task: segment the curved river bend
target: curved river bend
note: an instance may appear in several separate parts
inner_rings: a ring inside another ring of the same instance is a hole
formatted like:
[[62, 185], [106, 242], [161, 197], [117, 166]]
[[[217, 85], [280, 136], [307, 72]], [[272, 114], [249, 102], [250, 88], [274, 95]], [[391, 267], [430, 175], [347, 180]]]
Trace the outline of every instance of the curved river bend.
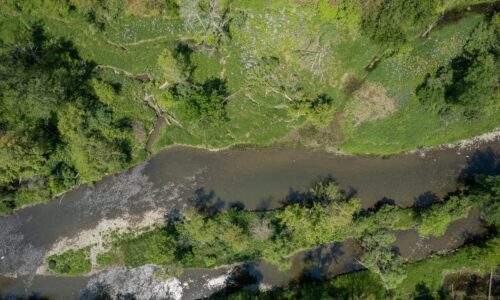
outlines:
[[[196, 201], [210, 202], [220, 208], [236, 204], [247, 209], [264, 209], [280, 207], [282, 199], [308, 188], [320, 177], [332, 176], [342, 188], [353, 193], [362, 200], [363, 207], [368, 208], [380, 201], [392, 201], [401, 206], [419, 205], [436, 196], [442, 196], [458, 187], [461, 177], [477, 170], [489, 171], [499, 160], [500, 141], [496, 140], [462, 149], [450, 148], [396, 155], [386, 158], [343, 156], [300, 150], [230, 150], [214, 152], [184, 147], [176, 147], [164, 150], [153, 156], [146, 162], [123, 173], [107, 177], [91, 186], [84, 185], [48, 203], [23, 209], [10, 216], [0, 218], [0, 295], [29, 295], [35, 292], [61, 299], [73, 299], [92, 298], [101, 286], [146, 298], [155, 294], [176, 299], [192, 299], [208, 295], [222, 288], [230, 268], [211, 270], [187, 269], [180, 278], [162, 282], [155, 278], [153, 265], [131, 270], [119, 268], [102, 272], [89, 277], [63, 277], [35, 275], [45, 255], [61, 239], [73, 237], [86, 230], [92, 230], [103, 220], [123, 217], [140, 219], [147, 212], [180, 210]], [[293, 279], [306, 269], [315, 276], [329, 276], [360, 268], [354, 262], [360, 251], [356, 241], [349, 240], [341, 244], [327, 245], [295, 255], [293, 272], [281, 273], [265, 262], [254, 262], [252, 267], [261, 285], [281, 285]], [[417, 259], [434, 252], [452, 249], [460, 245], [467, 234], [481, 229], [476, 214], [472, 213], [467, 219], [454, 222], [443, 237], [428, 240], [420, 238], [414, 230], [398, 232], [396, 244], [404, 257]]]

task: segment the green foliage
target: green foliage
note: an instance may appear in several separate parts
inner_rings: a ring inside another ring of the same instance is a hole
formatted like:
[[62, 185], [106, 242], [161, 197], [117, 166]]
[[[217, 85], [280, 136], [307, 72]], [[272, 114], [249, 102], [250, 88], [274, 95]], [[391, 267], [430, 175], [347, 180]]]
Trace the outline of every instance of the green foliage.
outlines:
[[8, 214], [12, 213], [12, 212], [15, 207], [15, 203], [12, 201], [0, 201], [0, 216], [4, 215], [8, 215]]
[[[143, 92], [147, 91], [150, 100], [162, 108], [170, 124], [164, 127], [157, 141], [152, 147], [154, 151], [174, 143], [219, 148], [240, 144], [269, 145], [275, 142], [342, 150], [347, 152], [384, 154], [412, 149], [418, 146], [430, 146], [465, 138], [490, 130], [498, 125], [495, 106], [484, 108], [470, 123], [461, 118], [453, 123], [430, 114], [426, 114], [411, 101], [412, 91], [424, 81], [425, 73], [435, 73], [439, 65], [445, 66], [449, 57], [457, 56], [457, 51], [480, 16], [466, 13], [460, 21], [434, 27], [429, 39], [416, 38], [434, 21], [433, 1], [229, 1], [203, 1], [123, 0], [105, 1], [83, 0], [36, 0], [32, 1], [3, 1], [0, 34], [6, 44], [22, 44], [23, 38], [17, 36], [33, 19], [41, 19], [53, 36], [70, 38], [84, 60], [92, 60], [100, 65], [99, 76], [114, 77], [112, 82], [107, 79], [91, 81], [96, 95], [111, 108], [114, 122], [124, 124], [127, 120], [117, 120], [121, 106], [135, 129], [148, 133], [155, 114], [142, 106]], [[185, 113], [186, 108], [176, 104], [170, 91], [158, 88], [170, 77], [174, 83], [180, 72], [181, 78], [201, 84], [214, 76], [227, 81], [226, 117], [229, 121], [211, 127], [202, 122], [194, 122]], [[342, 127], [331, 121], [334, 115], [342, 123], [351, 123], [344, 113], [349, 97], [341, 92], [344, 74], [350, 74], [381, 86], [394, 101], [399, 111], [383, 119], [352, 128]], [[10, 169], [23, 169], [26, 173], [22, 180], [39, 173], [45, 164], [38, 153], [46, 153], [45, 149], [21, 144], [20, 139], [10, 136], [20, 149], [2, 155], [9, 158]], [[382, 33], [378, 28], [399, 28], [408, 42], [393, 56], [382, 55], [390, 44], [376, 42], [356, 32], [363, 21], [366, 27], [375, 26], [373, 32]], [[130, 140], [112, 144], [132, 149], [132, 162], [144, 156], [143, 145]], [[435, 11], [459, 8], [479, 2], [475, 0], [445, 0]], [[122, 168], [123, 164], [112, 163], [109, 167], [82, 171], [89, 179], [106, 169], [108, 173]], [[305, 122], [313, 123], [317, 134], [311, 136], [311, 131], [293, 131]], [[364, 68], [374, 56], [384, 58], [368, 73]], [[133, 79], [147, 73], [154, 82], [144, 84]], [[256, 70], [275, 59], [278, 64], [263, 72]], [[186, 45], [190, 55], [178, 55], [178, 44]], [[334, 101], [314, 103], [317, 96], [324, 94]], [[57, 181], [45, 180], [57, 190], [64, 190], [65, 183], [56, 188]], [[88, 151], [81, 151], [77, 156], [84, 165]], [[108, 145], [88, 145], [80, 141], [87, 148], [100, 149]], [[477, 75], [486, 74], [479, 68], [471, 75], [470, 80]], [[28, 162], [21, 167], [19, 157]], [[124, 82], [122, 90], [114, 84]], [[101, 161], [114, 159], [106, 156]], [[177, 10], [183, 11], [178, 19]], [[74, 163], [64, 162], [71, 167]], [[478, 86], [471, 93], [482, 88]]]
[[92, 267], [89, 256], [90, 254], [90, 247], [80, 249], [76, 250], [70, 250], [63, 253], [59, 255], [52, 255], [47, 258], [47, 262], [50, 270], [56, 274], [69, 275], [82, 275], [90, 272]]
[[443, 115], [453, 112], [458, 112], [468, 118], [476, 118], [479, 113], [491, 110], [497, 110], [500, 103], [500, 92], [497, 84], [500, 77], [498, 55], [500, 49], [498, 36], [500, 32], [500, 14], [495, 14], [489, 21], [480, 23], [464, 46], [463, 53], [450, 61], [448, 65], [440, 67], [434, 75], [428, 75], [423, 84], [417, 88], [417, 95], [421, 103], [431, 110]]
[[404, 42], [407, 38], [407, 32], [410, 27], [420, 25], [428, 20], [436, 14], [438, 1], [434, 0], [425, 1], [413, 0], [378, 0], [374, 1], [368, 1], [364, 6], [363, 14], [361, 24], [361, 28], [367, 36], [381, 44], [398, 44]]
[[309, 248], [329, 242], [338, 241], [345, 239], [349, 229], [353, 222], [353, 215], [360, 209], [360, 201], [357, 199], [346, 200], [342, 198], [342, 201], [329, 201], [322, 205], [318, 202], [313, 204], [311, 208], [306, 209], [299, 204], [295, 204], [288, 206], [282, 211], [278, 212], [276, 216], [277, 234], [273, 243], [274, 247], [270, 249], [271, 253], [266, 252], [273, 257], [278, 254], [286, 256], [294, 252], [295, 249]]
[[381, 281], [379, 276], [369, 271], [364, 271], [344, 274], [322, 283], [310, 283], [286, 289], [279, 289], [259, 293], [247, 291], [242, 291], [222, 297], [215, 297], [215, 299], [385, 299], [408, 299], [419, 291], [418, 287], [426, 287], [427, 296], [439, 299], [443, 294], [442, 287], [444, 274], [459, 272], [485, 273], [490, 272], [492, 267], [500, 265], [500, 256], [498, 250], [500, 239], [494, 238], [480, 246], [469, 245], [445, 256], [434, 256], [415, 263], [408, 264], [404, 266], [405, 279], [389, 293], [385, 288]]
[[112, 249], [112, 250], [103, 253], [99, 253], [96, 257], [96, 262], [99, 266], [108, 267], [113, 265], [117, 263], [118, 261], [117, 253]]
[[145, 118], [140, 114], [136, 113], [142, 109], [142, 105], [129, 100], [128, 105], [120, 105], [121, 96], [107, 83], [96, 79], [94, 64], [81, 58], [71, 41], [49, 37], [40, 23], [34, 23], [29, 32], [25, 29], [18, 31], [16, 43], [0, 43], [0, 104], [2, 108], [0, 112], [0, 195], [4, 212], [14, 203], [14, 207], [43, 201], [84, 181], [92, 181], [100, 178], [103, 174], [116, 172], [128, 166], [137, 158], [142, 147], [137, 143], [132, 131], [133, 118]]
[[355, 236], [363, 236], [364, 233], [369, 230], [375, 232], [379, 230], [391, 229], [392, 230], [404, 230], [414, 228], [420, 224], [414, 209], [403, 209], [393, 205], [384, 205], [377, 210], [369, 212], [356, 218], [355, 224], [351, 230]]
[[111, 264], [122, 263], [128, 267], [135, 267], [147, 264], [155, 264], [167, 267], [176, 267], [178, 263], [184, 267], [211, 267], [258, 259], [264, 259], [277, 265], [280, 269], [285, 270], [291, 266], [290, 256], [299, 251], [315, 247], [326, 243], [339, 242], [351, 237], [360, 239], [365, 253], [360, 262], [367, 268], [379, 276], [384, 285], [389, 289], [395, 288], [405, 277], [402, 258], [393, 251], [392, 247], [395, 237], [388, 232], [416, 228], [424, 236], [441, 236], [450, 222], [466, 216], [473, 205], [478, 208], [484, 219], [493, 226], [498, 223], [498, 177], [478, 177], [478, 183], [459, 196], [454, 196], [444, 202], [435, 203], [426, 209], [401, 208], [387, 204], [374, 211], [360, 212], [360, 200], [348, 197], [332, 182], [328, 180], [318, 182], [310, 190], [291, 201], [282, 209], [263, 212], [253, 212], [232, 208], [224, 212], [217, 212], [216, 204], [209, 201], [199, 203], [196, 209], [186, 209], [181, 219], [173, 221], [164, 228], [151, 230], [141, 233], [114, 237], [109, 251], [98, 256], [98, 264], [106, 266]]
[[480, 176], [476, 177], [477, 185], [470, 191], [469, 200], [474, 207], [478, 208], [483, 218], [488, 225], [496, 227], [497, 232], [500, 228], [500, 175], [495, 176]]
[[320, 0], [317, 5], [317, 9], [319, 13], [320, 17], [323, 22], [339, 22], [344, 25], [351, 27], [357, 28], [359, 26], [360, 20], [361, 15], [359, 5], [354, 1], [345, 0], [337, 1], [333, 2], [328, 0]]
[[248, 300], [253, 299], [258, 300], [289, 299], [303, 299], [307, 300], [328, 299], [361, 299], [384, 300], [389, 298], [387, 292], [377, 276], [369, 272], [354, 272], [337, 277], [329, 281], [322, 283], [307, 283], [285, 289], [276, 289], [264, 292], [242, 291], [227, 296], [217, 297], [213, 297], [213, 299]]
[[206, 217], [194, 211], [188, 211], [184, 221], [175, 224], [176, 231], [178, 232], [180, 244], [183, 250], [182, 255], [182, 261], [184, 265], [212, 267], [217, 264], [221, 264], [244, 260], [255, 256], [255, 243], [252, 246], [249, 228], [249, 224], [255, 220], [256, 214], [247, 214], [235, 209], [231, 209], [227, 213]]
[[492, 267], [500, 265], [500, 254], [498, 250], [500, 246], [500, 238], [493, 238], [480, 246], [474, 245], [468, 245], [448, 255], [442, 256], [433, 256], [422, 261], [406, 265], [405, 268], [406, 278], [398, 287], [395, 291], [395, 299], [404, 299], [413, 292], [418, 284], [424, 285], [428, 287], [433, 295], [437, 297], [440, 293], [443, 281], [443, 277], [446, 273], [461, 272], [467, 272], [485, 273], [490, 272]]
[[403, 281], [406, 276], [403, 264], [403, 258], [392, 249], [392, 245], [396, 238], [393, 234], [386, 233], [382, 231], [371, 234], [366, 234], [362, 239], [362, 246], [364, 250], [364, 253], [360, 261], [362, 265], [375, 274], [379, 275], [385, 287], [390, 290], [395, 288]]
[[175, 250], [175, 243], [173, 237], [168, 234], [164, 229], [158, 229], [156, 230], [150, 231], [133, 238], [124, 240], [120, 245], [123, 256], [123, 261], [125, 266], [132, 268], [148, 264], [154, 264], [162, 266], [166, 266], [174, 262], [175, 258], [174, 254]]
[[201, 85], [191, 84], [177, 84], [173, 89], [173, 94], [176, 100], [181, 103], [182, 111], [183, 114], [187, 120], [195, 122], [200, 122], [204, 125], [226, 121], [228, 117], [225, 109], [227, 93], [226, 82], [220, 79], [214, 78], [207, 81]]
[[420, 234], [426, 237], [433, 236], [440, 236], [444, 234], [449, 224], [454, 221], [467, 216], [471, 208], [470, 202], [469, 202], [467, 197], [458, 197], [454, 196], [443, 203], [439, 203], [431, 206], [430, 208], [423, 211], [421, 215], [421, 222], [419, 229]]
[[321, 94], [311, 100], [309, 99], [304, 100], [300, 99], [293, 104], [294, 108], [300, 112], [304, 113], [309, 121], [314, 125], [319, 128], [327, 126], [331, 121], [334, 107], [332, 98], [325, 94]]
[[162, 82], [166, 81], [170, 84], [173, 84], [181, 82], [184, 80], [184, 75], [182, 71], [182, 67], [177, 59], [175, 59], [171, 52], [166, 48], [160, 55], [157, 60], [157, 64], [160, 68], [162, 72], [161, 77]]

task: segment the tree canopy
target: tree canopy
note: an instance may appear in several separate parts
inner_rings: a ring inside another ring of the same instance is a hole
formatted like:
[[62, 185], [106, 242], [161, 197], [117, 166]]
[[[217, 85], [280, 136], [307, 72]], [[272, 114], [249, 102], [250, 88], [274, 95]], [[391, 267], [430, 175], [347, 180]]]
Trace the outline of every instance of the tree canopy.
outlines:
[[92, 78], [96, 78], [95, 64], [82, 59], [71, 42], [64, 39], [57, 39], [46, 35], [42, 24], [36, 22], [25, 32], [20, 32], [17, 41], [9, 43], [0, 42], [0, 135], [0, 198], [4, 210], [28, 203], [36, 202], [68, 189], [82, 181], [90, 181], [98, 179], [102, 174], [115, 172], [127, 166], [133, 159], [135, 148], [130, 119], [122, 117], [96, 95]]

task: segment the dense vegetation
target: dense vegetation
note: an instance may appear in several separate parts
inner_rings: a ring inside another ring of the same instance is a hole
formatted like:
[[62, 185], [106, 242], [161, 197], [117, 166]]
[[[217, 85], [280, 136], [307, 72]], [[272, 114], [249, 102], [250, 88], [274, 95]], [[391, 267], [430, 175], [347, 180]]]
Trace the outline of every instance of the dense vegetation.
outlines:
[[[267, 292], [259, 293], [248, 291], [241, 291], [233, 294], [214, 297], [226, 299], [355, 299], [449, 299], [459, 296], [485, 298], [488, 292], [489, 286], [484, 287], [482, 292], [478, 294], [476, 290], [480, 284], [476, 282], [462, 283], [462, 289], [446, 282], [447, 278], [456, 273], [462, 275], [470, 273], [475, 274], [488, 274], [496, 271], [500, 263], [500, 254], [498, 250], [500, 243], [498, 233], [500, 228], [498, 204], [500, 199], [500, 176], [477, 176], [471, 188], [458, 198], [454, 197], [443, 204], [433, 205], [429, 208], [430, 214], [439, 215], [445, 218], [445, 222], [450, 221], [446, 218], [450, 209], [443, 208], [450, 201], [456, 202], [450, 206], [457, 207], [457, 199], [459, 204], [467, 208], [470, 204], [479, 211], [482, 219], [489, 228], [489, 233], [481, 240], [465, 246], [450, 254], [432, 256], [421, 261], [410, 263], [403, 263], [400, 256], [391, 251], [391, 245], [394, 240], [393, 236], [377, 228], [372, 234], [362, 235], [362, 243], [365, 253], [360, 262], [369, 270], [342, 275], [323, 283], [309, 283], [299, 282], [287, 289], [279, 289]], [[438, 221], [437, 226], [439, 232], [441, 226]], [[493, 296], [497, 295], [493, 289]], [[432, 217], [435, 222], [437, 218]]]
[[438, 112], [441, 116], [449, 118], [453, 113], [461, 114], [468, 118], [474, 119], [479, 114], [484, 114], [497, 109], [500, 102], [500, 95], [498, 83], [500, 79], [499, 67], [500, 43], [500, 15], [495, 14], [490, 23], [482, 23], [477, 26], [463, 48], [463, 52], [458, 56], [454, 58], [445, 66], [440, 67], [434, 75], [428, 75], [423, 84], [417, 88], [417, 95], [419, 99], [428, 109]]
[[89, 254], [90, 247], [86, 247], [78, 250], [72, 250], [68, 251], [61, 255], [52, 255], [47, 258], [47, 262], [49, 269], [58, 274], [73, 275], [77, 275], [86, 273], [90, 272], [92, 267], [91, 263], [89, 259]]
[[[494, 236], [498, 229], [500, 212], [497, 208], [500, 197], [500, 176], [477, 176], [471, 187], [459, 194], [433, 204], [426, 208], [401, 208], [391, 205], [383, 205], [378, 210], [361, 211], [358, 199], [346, 197], [334, 183], [326, 181], [317, 183], [309, 192], [288, 203], [283, 209], [261, 212], [243, 211], [235, 207], [225, 212], [214, 211], [210, 203], [186, 210], [182, 216], [170, 219], [166, 226], [139, 233], [113, 234], [102, 253], [98, 254], [95, 266], [105, 267], [121, 263], [130, 268], [152, 263], [161, 266], [172, 272], [179, 272], [182, 267], [211, 267], [260, 259], [269, 261], [283, 269], [291, 268], [291, 255], [299, 251], [329, 243], [344, 241], [348, 238], [357, 238], [364, 252], [358, 263], [373, 273], [384, 289], [401, 291], [401, 286], [406, 291], [413, 288], [416, 280], [427, 280], [436, 290], [441, 279], [442, 271], [431, 278], [417, 278], [421, 268], [431, 268], [427, 261], [407, 265], [405, 260], [393, 246], [395, 239], [393, 232], [397, 230], [417, 229], [424, 235], [440, 236], [445, 233], [447, 226], [455, 220], [465, 217], [470, 209], [475, 208]], [[494, 246], [488, 246], [484, 249], [475, 250], [485, 257], [478, 258], [471, 254], [452, 254], [456, 258], [460, 258], [457, 263], [446, 265], [455, 258], [445, 257], [430, 258], [443, 262], [439, 268], [457, 269], [461, 266], [472, 267], [475, 260], [488, 258], [493, 267], [498, 264], [498, 255], [494, 250]], [[71, 250], [59, 256], [63, 258], [76, 251]], [[495, 240], [487, 245], [497, 245]], [[87, 264], [92, 262], [86, 258]]]
[[[0, 44], [0, 105], [2, 109], [0, 113], [0, 212], [4, 213], [16, 207], [42, 201], [68, 189], [83, 181], [94, 181], [106, 174], [119, 171], [142, 158], [143, 146], [134, 136], [133, 128], [139, 126], [142, 110], [141, 104], [120, 105], [124, 99], [120, 97], [122, 86], [106, 78], [95, 76], [95, 64], [82, 59], [71, 42], [63, 39], [48, 36], [41, 24], [33, 23], [28, 30], [22, 28], [13, 42]], [[133, 112], [126, 112], [127, 107], [134, 108]]]
[[[0, 9], [0, 214], [10, 214], [13, 209], [47, 200], [85, 181], [89, 183], [143, 161], [148, 154], [177, 143], [216, 149], [242, 144], [315, 148], [359, 154], [386, 154], [451, 142], [490, 131], [500, 126], [499, 56], [500, 50], [500, 18], [498, 2], [473, 0], [317, 0], [313, 1], [219, 0], [3, 0]], [[230, 296], [235, 299], [273, 298], [294, 299], [344, 298], [403, 299], [446, 295], [442, 274], [459, 270], [483, 273], [500, 264], [498, 233], [500, 222], [500, 176], [476, 176], [469, 187], [423, 208], [402, 208], [389, 204], [361, 211], [359, 199], [346, 196], [332, 182], [324, 181], [278, 210], [254, 212], [234, 208], [220, 212], [207, 202], [170, 220], [165, 226], [138, 232], [112, 233], [104, 251], [92, 257], [93, 245], [46, 257], [46, 264], [53, 273], [64, 275], [88, 274], [92, 269], [121, 265], [132, 268], [148, 264], [159, 265], [172, 274], [189, 267], [210, 267], [263, 259], [285, 270], [290, 268], [292, 256], [302, 250], [355, 238], [363, 252], [357, 263], [368, 270], [339, 277], [327, 283], [307, 285], [301, 288], [257, 294], [246, 292]], [[416, 230], [422, 238], [441, 237], [452, 222], [466, 217], [472, 212], [479, 214], [488, 231], [483, 245], [468, 245], [456, 252], [409, 263], [394, 247], [396, 230]]]
[[[499, 18], [493, 4], [476, 13], [465, 8], [476, 0], [415, 1], [389, 0], [359, 1], [330, 1], [150, 0], [146, 1], [8, 0], [2, 2], [0, 38], [0, 105], [0, 211], [5, 214], [17, 207], [46, 200], [82, 182], [90, 182], [139, 162], [146, 157], [146, 144], [150, 152], [175, 143], [209, 147], [225, 147], [238, 144], [305, 146], [345, 152], [384, 154], [455, 141], [494, 129], [500, 116], [498, 84], [498, 45]], [[156, 117], [164, 119], [165, 126], [146, 143]]]
[[406, 276], [396, 290], [387, 291], [379, 278], [373, 273], [365, 271], [350, 273], [336, 277], [329, 281], [321, 283], [306, 283], [287, 289], [281, 289], [260, 293], [249, 291], [242, 291], [229, 295], [213, 297], [216, 299], [310, 299], [427, 299], [431, 300], [444, 299], [453, 299], [451, 295], [461, 295], [472, 298], [485, 298], [488, 293], [474, 294], [474, 282], [469, 285], [467, 289], [461, 290], [456, 286], [454, 288], [446, 285], [444, 280], [447, 275], [456, 272], [463, 274], [468, 272], [475, 273], [485, 273], [490, 272], [492, 267], [500, 265], [500, 257], [497, 250], [500, 245], [500, 240], [495, 238], [482, 245], [469, 245], [451, 254], [444, 256], [434, 256], [419, 262], [405, 265], [401, 269]]

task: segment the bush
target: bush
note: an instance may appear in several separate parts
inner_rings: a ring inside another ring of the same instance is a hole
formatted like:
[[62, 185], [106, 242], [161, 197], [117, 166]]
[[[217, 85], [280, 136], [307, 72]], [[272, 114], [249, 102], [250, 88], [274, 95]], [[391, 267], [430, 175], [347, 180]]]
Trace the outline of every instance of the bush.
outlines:
[[482, 112], [487, 112], [499, 109], [498, 105], [500, 104], [498, 81], [500, 80], [500, 64], [497, 57], [500, 52], [498, 36], [500, 32], [500, 17], [498, 13], [488, 21], [480, 23], [470, 36], [461, 54], [453, 59], [446, 65], [439, 68], [434, 75], [428, 74], [423, 83], [417, 87], [416, 93], [419, 100], [426, 108], [442, 115], [452, 112], [456, 112], [470, 119], [477, 117]]
[[89, 257], [90, 253], [90, 247], [86, 247], [78, 250], [70, 250], [59, 255], [52, 255], [47, 258], [47, 262], [50, 270], [57, 274], [70, 275], [83, 275], [90, 272], [92, 267], [91, 262]]
[[162, 266], [166, 266], [174, 262], [175, 244], [173, 237], [169, 235], [165, 230], [161, 229], [150, 231], [133, 238], [123, 241], [121, 248], [123, 255], [124, 265], [130, 268], [138, 267], [147, 264], [154, 264]]
[[364, 250], [364, 253], [360, 261], [362, 265], [375, 274], [379, 275], [385, 287], [390, 290], [396, 288], [406, 277], [405, 271], [403, 265], [403, 260], [401, 256], [392, 249], [392, 245], [396, 238], [395, 235], [380, 231], [379, 232], [366, 234], [362, 239], [362, 246]]
[[454, 221], [463, 218], [467, 216], [471, 208], [470, 204], [467, 197], [458, 197], [454, 196], [443, 203], [433, 205], [428, 209], [422, 212], [421, 217], [421, 223], [418, 229], [421, 235], [426, 237], [433, 236], [440, 236], [444, 234], [449, 224]]
[[103, 253], [99, 253], [96, 258], [96, 263], [101, 266], [108, 267], [106, 266], [110, 266], [118, 262], [118, 258], [117, 253], [113, 250], [111, 250]]
[[228, 118], [225, 107], [228, 94], [225, 80], [214, 78], [207, 81], [201, 85], [195, 84], [177, 84], [173, 89], [173, 94], [176, 100], [180, 102], [183, 114], [188, 121], [198, 121], [205, 125], [210, 124], [227, 121]]
[[396, 45], [404, 42], [407, 38], [407, 31], [413, 27], [421, 24], [427, 21], [436, 14], [437, 4], [437, 0], [428, 0], [424, 1], [418, 0], [377, 0], [373, 1], [369, 1], [365, 4], [361, 22], [361, 28], [368, 37], [384, 45]]
[[[82, 59], [73, 44], [67, 40], [54, 38], [46, 34], [42, 23], [33, 23], [29, 31], [24, 29], [16, 33], [20, 40], [15, 43], [0, 43], [0, 129], [2, 138], [0, 142], [0, 187], [7, 198], [13, 199], [16, 207], [46, 200], [52, 196], [74, 186], [83, 180], [90, 181], [97, 180], [104, 174], [118, 171], [129, 165], [140, 149], [135, 144], [130, 117], [141, 118], [138, 113], [128, 112], [126, 117], [115, 99], [119, 98], [114, 90], [105, 84], [98, 84], [98, 80], [92, 80], [95, 75], [94, 63]], [[143, 108], [139, 105], [134, 111]]]

